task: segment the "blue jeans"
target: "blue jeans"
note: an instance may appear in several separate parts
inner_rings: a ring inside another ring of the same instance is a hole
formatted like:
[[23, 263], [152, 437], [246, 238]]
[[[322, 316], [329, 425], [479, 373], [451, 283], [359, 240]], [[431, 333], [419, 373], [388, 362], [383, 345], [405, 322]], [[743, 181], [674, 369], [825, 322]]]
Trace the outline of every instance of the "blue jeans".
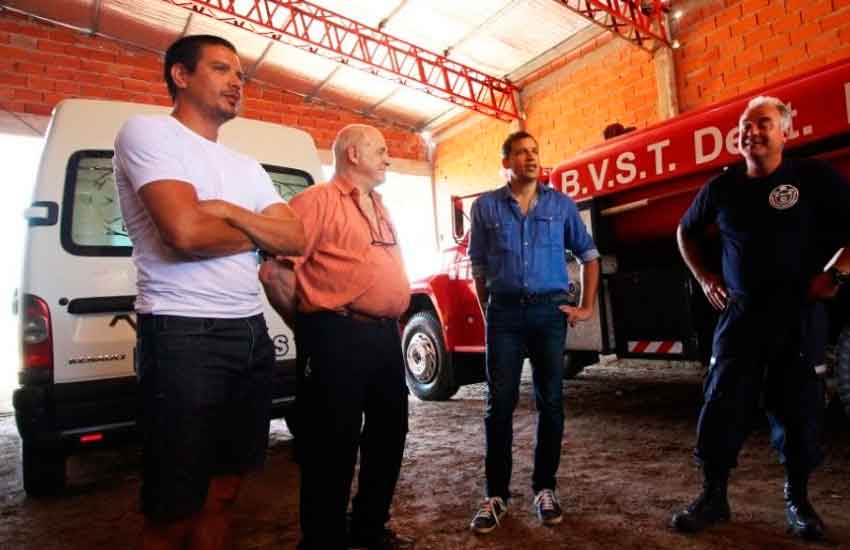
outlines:
[[512, 465], [513, 413], [518, 400], [520, 379], [523, 361], [526, 355], [530, 358], [533, 369], [533, 378], [538, 419], [532, 486], [535, 493], [543, 489], [555, 489], [556, 483], [555, 476], [559, 465], [564, 425], [564, 412], [562, 402], [563, 360], [566, 331], [566, 317], [556, 303], [525, 304], [502, 304], [491, 300], [486, 311], [486, 372], [488, 385], [487, 408], [485, 418], [487, 496], [508, 499]]

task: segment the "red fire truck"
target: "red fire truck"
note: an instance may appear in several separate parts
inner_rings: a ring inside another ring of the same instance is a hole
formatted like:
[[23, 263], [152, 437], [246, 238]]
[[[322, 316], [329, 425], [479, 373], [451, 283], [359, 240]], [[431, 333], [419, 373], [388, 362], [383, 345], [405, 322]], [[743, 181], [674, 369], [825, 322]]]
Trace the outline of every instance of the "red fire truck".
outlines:
[[[599, 299], [594, 318], [570, 330], [564, 349], [568, 377], [597, 361], [600, 353], [626, 358], [705, 360], [710, 355], [711, 337], [716, 317], [678, 255], [674, 234], [678, 221], [703, 183], [728, 166], [741, 161], [737, 148], [737, 121], [748, 100], [755, 95], [773, 95], [792, 105], [794, 117], [786, 152], [790, 156], [813, 156], [828, 160], [850, 180], [850, 59], [642, 129], [619, 136], [581, 153], [550, 171], [549, 184], [573, 197], [603, 256]], [[445, 250], [440, 271], [413, 284], [411, 307], [406, 316], [403, 341], [408, 383], [415, 396], [436, 401], [450, 398], [461, 385], [483, 380], [484, 324], [476, 299], [468, 256], [465, 212], [474, 196], [452, 197], [454, 246]], [[850, 291], [846, 287], [830, 305], [830, 362], [819, 367], [833, 395], [838, 394], [850, 413]], [[566, 255], [572, 281], [578, 281], [578, 264]]]

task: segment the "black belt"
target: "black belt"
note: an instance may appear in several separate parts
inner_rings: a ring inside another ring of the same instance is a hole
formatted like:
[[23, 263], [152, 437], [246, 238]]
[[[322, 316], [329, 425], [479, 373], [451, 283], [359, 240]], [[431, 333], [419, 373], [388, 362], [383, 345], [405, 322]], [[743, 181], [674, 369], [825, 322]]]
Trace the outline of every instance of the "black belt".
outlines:
[[498, 293], [490, 294], [489, 299], [489, 303], [506, 306], [548, 304], [555, 303], [560, 304], [569, 302], [569, 296], [564, 292], [557, 292], [553, 293], [528, 294], [516, 293]]
[[342, 310], [334, 310], [330, 312], [343, 317], [359, 322], [380, 324], [387, 323], [397, 323], [397, 318], [375, 316], [349, 309], [344, 309]]

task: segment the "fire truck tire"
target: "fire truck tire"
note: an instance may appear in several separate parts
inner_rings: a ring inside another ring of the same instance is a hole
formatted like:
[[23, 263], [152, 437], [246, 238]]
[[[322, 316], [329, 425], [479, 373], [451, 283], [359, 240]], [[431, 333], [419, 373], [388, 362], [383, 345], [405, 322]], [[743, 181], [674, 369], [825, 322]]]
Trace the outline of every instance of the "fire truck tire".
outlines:
[[850, 418], [850, 324], [847, 324], [839, 335], [836, 348], [836, 360], [834, 365], [837, 381], [837, 392], [844, 407], [847, 418]]
[[440, 324], [434, 314], [426, 310], [415, 314], [410, 318], [405, 328], [402, 340], [407, 384], [412, 393], [422, 400], [440, 401], [449, 399], [456, 393], [459, 387], [455, 380], [452, 364], [451, 354], [446, 351]]
[[47, 496], [56, 494], [64, 488], [66, 481], [66, 456], [59, 450], [39, 447], [26, 440], [22, 440], [21, 445], [22, 461], [21, 459], [24, 489], [28, 496], [35, 497]]
[[571, 351], [564, 354], [564, 379], [572, 379], [582, 372], [585, 367], [599, 362], [599, 353], [592, 351]]

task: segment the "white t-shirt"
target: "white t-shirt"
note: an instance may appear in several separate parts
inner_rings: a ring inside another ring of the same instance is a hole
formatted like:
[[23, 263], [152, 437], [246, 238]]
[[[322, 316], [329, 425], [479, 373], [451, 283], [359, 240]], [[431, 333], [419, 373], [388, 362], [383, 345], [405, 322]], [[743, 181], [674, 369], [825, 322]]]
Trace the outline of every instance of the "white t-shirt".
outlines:
[[133, 259], [138, 272], [136, 310], [141, 313], [202, 317], [231, 318], [252, 316], [262, 311], [257, 259], [253, 251], [209, 259], [189, 260], [178, 256], [162, 242], [160, 235], [137, 193], [147, 183], [160, 180], [177, 180], [190, 183], [195, 187], [199, 200], [220, 199], [258, 213], [273, 204], [283, 202], [273, 187], [270, 177], [257, 161], [209, 140], [190, 130], [172, 116], [141, 116], [130, 118], [119, 131], [115, 144], [114, 169], [122, 214], [134, 246]]

